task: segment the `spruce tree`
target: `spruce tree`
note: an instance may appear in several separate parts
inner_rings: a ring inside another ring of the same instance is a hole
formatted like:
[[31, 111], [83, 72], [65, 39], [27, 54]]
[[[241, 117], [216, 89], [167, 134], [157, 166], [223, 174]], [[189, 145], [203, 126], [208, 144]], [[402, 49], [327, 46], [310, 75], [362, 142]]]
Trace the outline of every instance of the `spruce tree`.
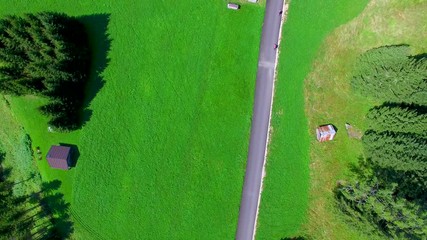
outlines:
[[370, 50], [361, 55], [356, 65], [356, 69], [352, 81], [352, 87], [357, 91], [366, 96], [385, 101], [412, 103], [422, 105], [427, 105], [427, 60], [425, 56], [410, 56], [410, 48], [405, 44], [400, 46], [386, 46]]
[[364, 135], [362, 139], [365, 151], [366, 157], [370, 159], [375, 164], [382, 168], [391, 168], [400, 171], [427, 171], [427, 138], [420, 135], [412, 134], [385, 132], [380, 133], [373, 131], [369, 131]]
[[61, 111], [53, 115], [50, 124], [58, 130], [68, 131], [78, 128], [80, 121], [80, 116], [84, 95], [84, 89], [88, 76], [90, 64], [90, 54], [88, 44], [88, 39], [85, 28], [77, 19], [63, 14], [48, 12], [33, 14], [26, 14], [22, 16], [7, 16], [0, 21], [0, 92], [7, 94], [22, 95], [31, 94], [46, 97], [55, 102], [61, 102], [62, 108], [55, 108]]
[[396, 184], [382, 185], [377, 179], [373, 178], [366, 181], [351, 183], [346, 184], [337, 188], [336, 194], [339, 206], [343, 211], [351, 216], [356, 220], [368, 223], [377, 226], [377, 232], [384, 234], [389, 238], [404, 238], [417, 239], [427, 237], [427, 229], [424, 227], [427, 223], [427, 213], [425, 212], [426, 206], [423, 202], [411, 202], [403, 198], [395, 196], [396, 192]]
[[379, 132], [386, 131], [400, 132], [404, 133], [427, 134], [427, 111], [420, 110], [420, 106], [419, 108], [413, 106], [395, 105], [381, 105], [383, 106], [376, 107], [370, 110], [366, 116], [369, 124], [369, 129]]
[[375, 169], [375, 175], [379, 181], [385, 184], [393, 183], [397, 184], [397, 195], [404, 198], [412, 200], [419, 199], [426, 199], [427, 195], [427, 171], [401, 171], [390, 168], [382, 168], [377, 166]]

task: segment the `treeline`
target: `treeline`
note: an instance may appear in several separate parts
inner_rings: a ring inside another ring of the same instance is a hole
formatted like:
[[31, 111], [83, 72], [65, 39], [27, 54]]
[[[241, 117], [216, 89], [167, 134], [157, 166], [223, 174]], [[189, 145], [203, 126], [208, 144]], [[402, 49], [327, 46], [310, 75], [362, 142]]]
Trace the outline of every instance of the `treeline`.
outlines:
[[42, 184], [40, 191], [31, 194], [27, 196], [19, 197], [14, 196], [13, 191], [14, 183], [9, 179], [11, 169], [6, 169], [1, 166], [4, 159], [4, 153], [0, 152], [0, 239], [10, 240], [11, 239], [65, 239], [69, 237], [73, 231], [73, 227], [68, 210], [70, 205], [63, 200], [63, 195], [55, 192], [60, 186], [60, 181], [54, 181]]
[[42, 113], [51, 117], [50, 124], [58, 130], [63, 131], [73, 130], [79, 127], [84, 95], [84, 87], [87, 80], [90, 67], [90, 54], [87, 34], [84, 26], [76, 18], [53, 12], [44, 12], [33, 14], [26, 14], [22, 16], [7, 16], [0, 20], [0, 91], [5, 94], [22, 95], [31, 94], [50, 98], [50, 103], [40, 109]]
[[340, 183], [336, 190], [339, 208], [345, 213], [349, 215], [355, 224], [366, 231], [395, 239], [427, 239], [427, 170], [427, 59], [425, 55], [410, 56], [408, 45], [382, 47], [368, 51], [361, 56], [356, 66], [356, 73], [352, 80], [352, 85], [355, 90], [364, 96], [375, 98], [384, 102], [381, 106], [374, 107], [368, 113], [366, 117], [369, 127], [362, 139], [364, 150], [364, 156], [355, 172], [355, 178], [349, 181]]

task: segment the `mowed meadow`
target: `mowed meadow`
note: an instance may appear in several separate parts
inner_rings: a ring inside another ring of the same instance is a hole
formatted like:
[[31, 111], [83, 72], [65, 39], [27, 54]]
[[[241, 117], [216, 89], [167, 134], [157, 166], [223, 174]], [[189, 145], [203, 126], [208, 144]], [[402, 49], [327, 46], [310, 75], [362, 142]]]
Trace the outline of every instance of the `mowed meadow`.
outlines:
[[39, 145], [44, 154], [52, 144], [64, 143], [77, 145], [80, 155], [75, 168], [67, 172], [49, 169], [45, 161], [37, 161], [44, 180], [62, 180], [61, 190], [71, 205], [75, 239], [233, 239], [235, 235], [248, 146], [257, 61], [264, 7], [258, 4], [244, 4], [240, 11], [227, 10], [225, 1], [107, 1], [44, 1], [40, 0], [26, 1], [11, 0], [2, 2], [0, 16], [29, 12], [48, 11], [62, 12], [79, 18], [88, 26], [90, 38], [94, 53], [91, 79], [87, 91], [87, 120], [82, 129], [68, 134], [47, 132], [47, 120], [35, 110], [44, 100], [32, 97], [9, 98], [14, 114], [32, 138], [33, 148]]

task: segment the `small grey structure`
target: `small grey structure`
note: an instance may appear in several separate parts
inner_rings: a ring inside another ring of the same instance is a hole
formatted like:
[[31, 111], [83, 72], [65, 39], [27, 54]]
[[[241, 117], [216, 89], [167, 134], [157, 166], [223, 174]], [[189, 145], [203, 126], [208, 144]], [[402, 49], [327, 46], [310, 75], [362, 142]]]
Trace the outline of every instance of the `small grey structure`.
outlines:
[[227, 6], [228, 9], [237, 10], [241, 9], [240, 8], [240, 5], [233, 3], [228, 3]]
[[71, 148], [66, 146], [51, 146], [51, 147], [46, 157], [49, 164], [51, 168], [61, 169], [66, 170], [70, 169], [71, 163]]

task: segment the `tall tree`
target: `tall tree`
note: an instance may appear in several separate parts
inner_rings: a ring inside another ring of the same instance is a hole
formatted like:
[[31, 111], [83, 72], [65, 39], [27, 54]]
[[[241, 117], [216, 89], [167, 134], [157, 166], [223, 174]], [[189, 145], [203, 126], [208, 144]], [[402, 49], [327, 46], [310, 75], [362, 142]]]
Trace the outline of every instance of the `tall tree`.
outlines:
[[390, 168], [401, 171], [427, 171], [427, 138], [415, 134], [411, 134], [387, 132], [383, 132], [379, 133], [374, 131], [369, 131], [364, 135], [362, 139], [365, 151], [366, 157], [372, 160], [373, 163], [383, 168]]
[[50, 124], [58, 130], [68, 131], [78, 128], [80, 121], [81, 110], [83, 103], [85, 84], [87, 80], [90, 66], [90, 54], [87, 34], [84, 26], [77, 19], [63, 14], [48, 12], [43, 12], [35, 14], [26, 14], [22, 16], [7, 16], [0, 20], [0, 92], [8, 94], [21, 95], [30, 94], [44, 96], [64, 107], [55, 109], [62, 112], [53, 114]]
[[369, 124], [369, 128], [379, 132], [386, 131], [401, 132], [405, 133], [426, 134], [427, 132], [427, 111], [421, 110], [426, 108], [419, 107], [399, 105], [381, 105], [383, 106], [376, 107], [370, 110], [366, 116]]
[[406, 45], [398, 46], [387, 46], [374, 49], [368, 51], [361, 56], [356, 64], [356, 69], [352, 81], [353, 88], [362, 94], [368, 96], [381, 100], [395, 102], [402, 102], [413, 103], [423, 105], [427, 105], [427, 61], [426, 57], [422, 55], [418, 56], [410, 56], [410, 48]]
[[427, 218], [426, 205], [422, 202], [411, 202], [403, 198], [395, 197], [396, 185], [385, 186], [381, 184], [374, 178], [367, 181], [348, 183], [339, 187], [336, 192], [339, 207], [346, 213], [352, 216], [354, 220], [359, 219], [359, 221], [366, 222], [377, 226], [378, 232], [384, 234], [389, 238], [397, 238], [422, 239], [427, 237], [427, 229], [424, 227], [427, 223]]

